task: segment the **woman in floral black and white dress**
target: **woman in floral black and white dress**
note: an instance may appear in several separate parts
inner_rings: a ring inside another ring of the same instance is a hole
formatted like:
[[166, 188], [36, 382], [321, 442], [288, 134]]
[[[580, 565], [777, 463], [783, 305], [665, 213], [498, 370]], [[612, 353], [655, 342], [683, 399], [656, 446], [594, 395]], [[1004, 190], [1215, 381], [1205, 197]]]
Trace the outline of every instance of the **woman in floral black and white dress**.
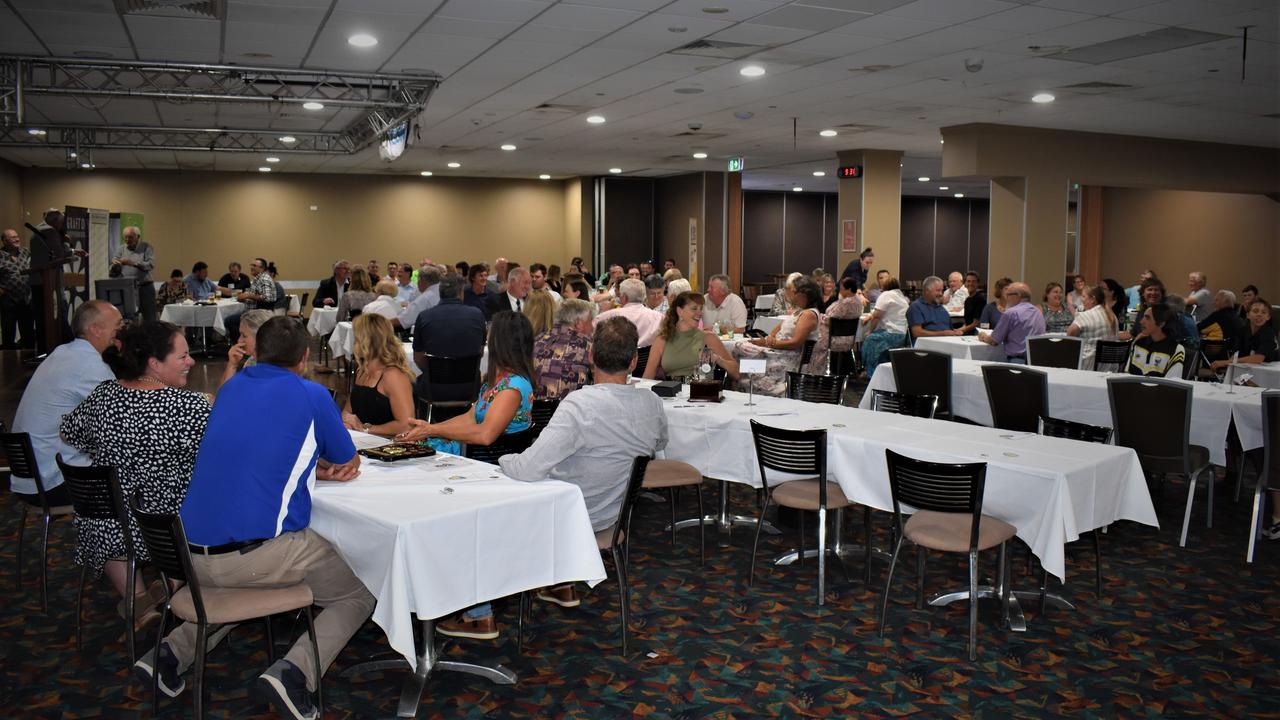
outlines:
[[[67, 442], [85, 452], [94, 464], [115, 467], [126, 504], [141, 490], [143, 508], [152, 512], [177, 512], [184, 500], [211, 406], [208, 395], [184, 390], [189, 369], [194, 365], [182, 329], [166, 322], [152, 321], [126, 327], [119, 334], [119, 347], [109, 347], [102, 356], [118, 379], [101, 383], [73, 410], [63, 417], [59, 430]], [[123, 597], [126, 581], [124, 536], [118, 522], [75, 517], [78, 540], [74, 561], [89, 568], [96, 578], [105, 572]], [[136, 558], [141, 562], [150, 558], [133, 517], [129, 520]], [[135, 610], [135, 618], [145, 614], [150, 604]], [[140, 578], [132, 591], [143, 593]]]

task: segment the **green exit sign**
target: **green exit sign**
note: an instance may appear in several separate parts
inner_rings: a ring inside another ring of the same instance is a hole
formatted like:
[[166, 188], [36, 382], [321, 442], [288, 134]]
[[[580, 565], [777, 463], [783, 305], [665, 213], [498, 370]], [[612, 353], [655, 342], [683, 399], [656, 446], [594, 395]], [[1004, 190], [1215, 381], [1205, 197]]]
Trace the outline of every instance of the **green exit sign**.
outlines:
[[744, 161], [742, 157], [733, 157], [728, 160], [728, 172], [741, 172], [744, 167]]

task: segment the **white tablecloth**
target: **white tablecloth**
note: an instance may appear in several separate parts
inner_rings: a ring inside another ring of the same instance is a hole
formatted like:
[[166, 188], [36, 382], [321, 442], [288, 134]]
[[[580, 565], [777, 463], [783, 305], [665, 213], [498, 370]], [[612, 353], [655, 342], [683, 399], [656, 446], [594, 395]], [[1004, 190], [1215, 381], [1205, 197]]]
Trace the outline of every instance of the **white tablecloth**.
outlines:
[[752, 326], [753, 329], [760, 330], [767, 334], [772, 332], [774, 328], [780, 325], [785, 318], [780, 316], [770, 316], [766, 315], [756, 317]]
[[[311, 528], [328, 540], [377, 599], [372, 619], [385, 631], [391, 647], [414, 665], [417, 657], [411, 614], [436, 619], [478, 603], [549, 585], [580, 580], [593, 585], [607, 577], [579, 487], [558, 481], [524, 483], [505, 478], [494, 466], [441, 453], [433, 458], [390, 464], [363, 459], [360, 476], [349, 483], [318, 482], [314, 491]], [[386, 441], [353, 431], [358, 446], [371, 447]], [[441, 493], [446, 486], [454, 488], [451, 494]]]
[[979, 426], [887, 414], [845, 407], [755, 396], [756, 407], [745, 407], [746, 394], [726, 391], [723, 404], [691, 404], [683, 399], [665, 399], [670, 439], [664, 455], [697, 466], [705, 476], [761, 486], [749, 420], [792, 429], [824, 428], [828, 429], [828, 470], [850, 500], [889, 512], [892, 508], [885, 455], [886, 448], [932, 462], [988, 462], [984, 512], [1013, 524], [1043, 564], [1054, 576], [1064, 577], [1064, 544], [1078, 538], [1079, 534], [1124, 519], [1159, 527], [1153, 506], [1136, 454], [1131, 449], [991, 429]]
[[322, 307], [312, 309], [307, 326], [309, 332], [312, 336], [319, 337], [323, 336], [332, 332], [337, 324], [336, 317], [338, 311], [336, 307]]
[[758, 295], [753, 304], [754, 310], [763, 310], [764, 312], [768, 312], [772, 309], [776, 296], [774, 293]]
[[919, 349], [945, 353], [957, 359], [976, 360], [986, 360], [1003, 362], [1006, 356], [1002, 347], [987, 345], [974, 336], [939, 336], [918, 338], [915, 342], [915, 347]]
[[1270, 389], [1280, 389], [1280, 362], [1257, 364], [1235, 364], [1232, 373], [1232, 378], [1238, 378], [1248, 373], [1253, 376], [1252, 381], [1260, 387]]
[[[1262, 447], [1261, 389], [1236, 386], [1230, 394], [1219, 384], [1194, 382], [1193, 393], [1190, 442], [1209, 449], [1212, 463], [1226, 465], [1225, 446], [1229, 422], [1234, 419], [1242, 445], [1246, 449]], [[1108, 373], [1043, 367], [1035, 369], [1049, 373], [1049, 412], [1053, 417], [1107, 427], [1112, 427], [1110, 403], [1106, 385]], [[981, 372], [982, 361], [953, 360], [952, 402], [955, 415], [988, 425], [992, 422], [989, 402]], [[896, 385], [890, 363], [883, 363], [874, 375], [859, 407], [870, 409], [873, 389], [895, 391]]]
[[241, 314], [248, 308], [245, 304], [232, 300], [221, 300], [215, 305], [191, 305], [176, 303], [163, 306], [159, 319], [182, 327], [212, 327], [217, 334], [226, 335], [225, 319]]

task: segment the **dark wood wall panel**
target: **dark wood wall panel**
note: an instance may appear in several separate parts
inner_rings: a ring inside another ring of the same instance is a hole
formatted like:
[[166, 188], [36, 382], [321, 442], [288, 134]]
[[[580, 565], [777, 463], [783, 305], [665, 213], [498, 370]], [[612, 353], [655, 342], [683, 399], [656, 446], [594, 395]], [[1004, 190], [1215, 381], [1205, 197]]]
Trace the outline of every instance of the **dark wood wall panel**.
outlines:
[[[903, 197], [902, 202], [900, 280], [904, 286], [909, 281], [918, 281], [933, 272], [935, 206], [933, 198], [915, 197]], [[875, 247], [874, 241], [867, 241], [874, 251]]]
[[750, 283], [768, 282], [783, 266], [784, 259], [783, 236], [783, 193], [769, 192], [743, 192], [743, 245], [743, 281]]
[[705, 278], [725, 272], [725, 173], [715, 172], [703, 173], [705, 180], [704, 204], [706, 217], [706, 226], [703, 230], [704, 244], [703, 252], [702, 275], [698, 287], [705, 290]]
[[936, 202], [933, 273], [945, 279], [950, 272], [966, 272], [969, 268], [969, 210], [970, 202], [964, 199], [946, 198], [939, 198]]
[[[706, 237], [703, 219], [703, 172], [658, 179], [655, 185], [656, 198], [655, 225], [656, 258], [674, 257], [677, 267], [684, 273], [689, 273], [689, 218], [697, 219], [699, 236]], [[699, 275], [705, 271], [705, 259], [700, 258]]]
[[838, 280], [843, 269], [837, 266], [839, 249], [842, 238], [842, 228], [838, 208], [838, 194], [824, 194], [824, 243], [823, 264]]
[[788, 272], [796, 271], [808, 274], [816, 267], [823, 266], [823, 198], [820, 194], [792, 193], [784, 196], [785, 208], [784, 247], [784, 269]]
[[975, 201], [970, 204], [971, 211], [969, 232], [970, 236], [969, 267], [980, 274], [989, 288], [994, 281], [994, 278], [988, 279], [989, 227], [989, 201]]
[[604, 229], [606, 262], [625, 264], [655, 257], [654, 226], [654, 181], [646, 178], [605, 178], [605, 208]]

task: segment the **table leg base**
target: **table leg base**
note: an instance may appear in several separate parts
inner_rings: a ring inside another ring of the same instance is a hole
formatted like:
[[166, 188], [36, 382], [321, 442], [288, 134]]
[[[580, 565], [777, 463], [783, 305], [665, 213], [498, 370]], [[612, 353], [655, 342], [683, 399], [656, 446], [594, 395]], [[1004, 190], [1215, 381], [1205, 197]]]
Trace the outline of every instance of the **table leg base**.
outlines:
[[[1073, 611], [1077, 609], [1075, 605], [1061, 596], [1049, 591], [1046, 595], [1046, 605], [1052, 608], [1062, 610], [1071, 610]], [[1040, 593], [1037, 591], [1012, 591], [1011, 596], [1021, 601], [1038, 605], [1040, 601]]]
[[[1022, 593], [1016, 591], [1010, 593], [1009, 602], [1009, 615], [1005, 620], [1012, 631], [1017, 632], [1025, 632], [1027, 628], [1025, 617], [1017, 596]], [[945, 606], [955, 602], [968, 601], [970, 596], [970, 592], [966, 589], [938, 594], [928, 600], [928, 605], [937, 607]], [[999, 590], [995, 587], [990, 585], [979, 585], [977, 589], [978, 599], [994, 599], [999, 601], [1001, 597]], [[1038, 601], [1039, 593], [1033, 593]]]
[[[846, 560], [861, 560], [864, 555], [864, 548], [860, 545], [848, 545], [838, 548], [828, 548], [827, 553]], [[798, 553], [794, 550], [775, 557], [774, 566], [785, 566], [795, 563], [798, 559]], [[891, 559], [891, 554], [879, 548], [873, 548], [871, 552], [873, 558], [887, 562]], [[812, 559], [817, 558], [817, 548], [807, 548], [804, 554], [805, 559]]]
[[[515, 673], [501, 665], [489, 666], [467, 662], [438, 659], [438, 653], [434, 643], [434, 620], [423, 620], [423, 649], [418, 658], [417, 669], [403, 684], [397, 710], [397, 717], [415, 718], [427, 681], [432, 673], [438, 671], [459, 672], [478, 676], [499, 685], [513, 685], [519, 680]], [[368, 672], [394, 669], [411, 669], [409, 663], [401, 657], [392, 659], [371, 661], [353, 666], [342, 673], [341, 678], [348, 679]]]

